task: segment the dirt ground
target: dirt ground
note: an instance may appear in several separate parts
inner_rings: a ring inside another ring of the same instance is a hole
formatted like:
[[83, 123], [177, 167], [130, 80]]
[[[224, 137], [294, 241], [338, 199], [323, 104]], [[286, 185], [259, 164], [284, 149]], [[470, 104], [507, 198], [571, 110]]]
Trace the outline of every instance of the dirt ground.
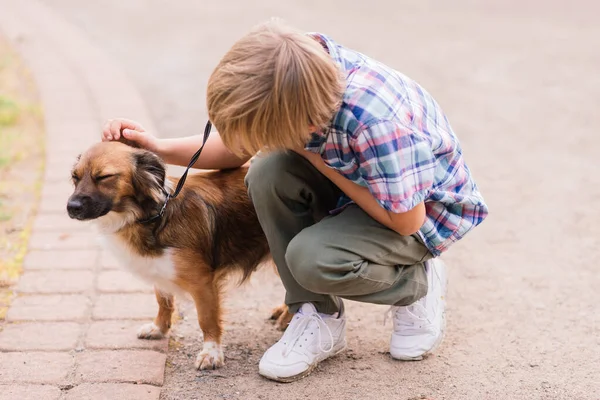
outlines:
[[393, 362], [386, 353], [391, 326], [382, 326], [384, 306], [348, 303], [349, 351], [322, 364], [310, 377], [292, 384], [277, 384], [260, 378], [256, 366], [263, 351], [280, 335], [265, 320], [270, 308], [282, 300], [283, 291], [275, 276], [265, 271], [245, 287], [230, 292], [225, 369], [202, 373], [193, 370], [193, 360], [200, 347], [192, 309], [183, 310], [188, 319], [179, 323], [174, 331], [162, 399], [313, 399], [600, 399], [600, 277], [597, 264], [600, 254], [600, 138], [598, 134], [600, 94], [600, 31], [598, 2], [577, 0], [568, 2], [534, 0], [494, 2], [458, 0], [442, 5], [410, 1], [281, 2], [276, 0], [199, 2], [189, 0], [167, 3], [150, 0], [80, 2], [75, 0], [47, 0], [120, 63], [141, 89], [163, 137], [200, 133], [206, 119], [204, 96], [208, 74], [231, 43], [254, 24], [272, 16], [280, 16], [306, 30], [316, 30], [397, 68], [422, 83], [440, 102], [462, 142], [466, 159], [490, 207], [491, 215], [483, 225], [443, 256], [450, 267], [448, 335], [436, 355], [417, 363]]

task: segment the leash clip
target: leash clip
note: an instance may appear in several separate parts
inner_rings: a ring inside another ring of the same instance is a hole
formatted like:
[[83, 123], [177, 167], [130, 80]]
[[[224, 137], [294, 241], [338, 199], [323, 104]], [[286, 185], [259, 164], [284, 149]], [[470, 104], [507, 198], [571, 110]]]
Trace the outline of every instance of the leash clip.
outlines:
[[167, 205], [171, 197], [171, 195], [169, 194], [167, 194], [165, 200], [165, 201], [158, 214], [159, 218], [163, 216], [165, 212]]

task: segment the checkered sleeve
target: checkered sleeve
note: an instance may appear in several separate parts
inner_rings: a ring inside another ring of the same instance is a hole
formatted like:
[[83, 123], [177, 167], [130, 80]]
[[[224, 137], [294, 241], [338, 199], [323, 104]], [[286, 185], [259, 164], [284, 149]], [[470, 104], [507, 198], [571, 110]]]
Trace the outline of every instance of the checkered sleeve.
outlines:
[[423, 201], [433, 186], [436, 161], [429, 142], [423, 135], [418, 135], [410, 128], [391, 121], [380, 121], [363, 129], [351, 139], [349, 145], [357, 158], [359, 165], [358, 172], [372, 194], [384, 209], [397, 213], [407, 212]]

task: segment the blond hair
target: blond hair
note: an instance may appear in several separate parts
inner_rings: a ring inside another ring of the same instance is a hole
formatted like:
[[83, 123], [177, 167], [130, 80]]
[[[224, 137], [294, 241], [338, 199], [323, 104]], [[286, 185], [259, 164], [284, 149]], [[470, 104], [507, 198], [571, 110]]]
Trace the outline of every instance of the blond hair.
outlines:
[[208, 116], [219, 132], [225, 145], [236, 154], [254, 154], [260, 150], [293, 149], [303, 148], [309, 137], [309, 125], [318, 129], [327, 126], [340, 104], [344, 86], [340, 70], [321, 44], [309, 36], [295, 30], [275, 19], [257, 27], [234, 44], [221, 60], [209, 79], [207, 91]]

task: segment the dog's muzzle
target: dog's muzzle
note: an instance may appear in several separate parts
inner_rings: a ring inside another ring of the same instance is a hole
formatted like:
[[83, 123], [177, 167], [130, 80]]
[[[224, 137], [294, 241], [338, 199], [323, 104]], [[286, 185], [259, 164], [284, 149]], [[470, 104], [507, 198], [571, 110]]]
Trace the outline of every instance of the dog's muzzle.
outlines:
[[110, 202], [100, 201], [95, 201], [89, 196], [73, 196], [68, 200], [67, 207], [67, 211], [70, 218], [80, 220], [86, 220], [98, 218], [108, 213], [111, 208]]

